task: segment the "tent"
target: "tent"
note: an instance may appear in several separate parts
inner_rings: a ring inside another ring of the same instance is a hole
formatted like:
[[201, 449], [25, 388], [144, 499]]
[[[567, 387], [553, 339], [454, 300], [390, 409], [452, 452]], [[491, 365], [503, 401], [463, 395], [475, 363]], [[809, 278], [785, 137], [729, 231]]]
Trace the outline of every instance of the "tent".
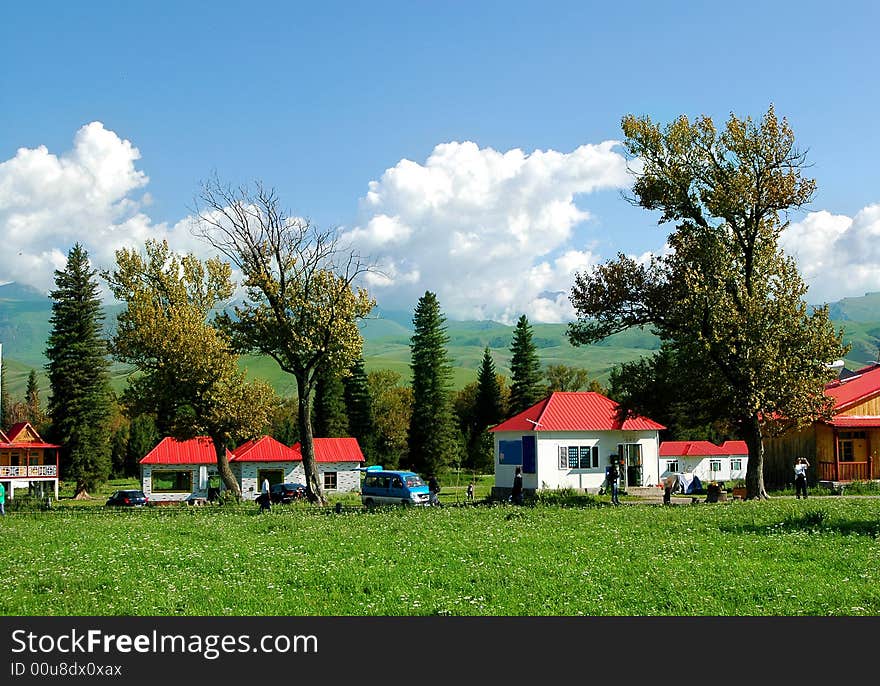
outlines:
[[702, 484], [698, 476], [692, 473], [673, 473], [664, 478], [664, 486], [671, 487], [672, 492], [680, 492], [684, 494], [694, 494], [702, 491]]

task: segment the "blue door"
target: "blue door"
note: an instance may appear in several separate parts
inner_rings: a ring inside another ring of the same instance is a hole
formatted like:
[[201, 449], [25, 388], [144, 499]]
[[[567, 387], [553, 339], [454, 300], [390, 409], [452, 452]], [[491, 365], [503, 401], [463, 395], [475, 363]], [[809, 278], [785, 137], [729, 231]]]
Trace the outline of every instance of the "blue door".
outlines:
[[536, 473], [536, 436], [522, 436], [522, 444], [523, 474], [527, 473], [532, 474]]

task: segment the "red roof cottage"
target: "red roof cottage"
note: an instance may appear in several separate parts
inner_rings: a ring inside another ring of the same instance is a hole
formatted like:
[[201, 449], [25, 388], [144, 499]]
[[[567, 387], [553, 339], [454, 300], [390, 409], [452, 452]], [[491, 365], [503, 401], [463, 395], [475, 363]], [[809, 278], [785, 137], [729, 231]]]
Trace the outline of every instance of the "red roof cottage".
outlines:
[[780, 486], [793, 482], [793, 466], [795, 458], [803, 456], [810, 462], [808, 477], [809, 481], [842, 482], [880, 479], [880, 364], [874, 363], [827, 384], [824, 393], [834, 401], [833, 417], [827, 422], [817, 422], [801, 431], [791, 432], [780, 437], [765, 440], [765, 480], [769, 485]]
[[[220, 487], [213, 442], [209, 437], [198, 437], [183, 442], [167, 436], [141, 460], [143, 490], [152, 502], [174, 502], [208, 498], [208, 487]], [[290, 448], [268, 435], [245, 442], [226, 454], [244, 498], [255, 499], [259, 493], [262, 481], [267, 478], [270, 483], [305, 482], [299, 443]], [[356, 469], [365, 459], [355, 438], [315, 438], [314, 442], [316, 459], [325, 490], [337, 492], [359, 490], [359, 473]]]
[[726, 481], [745, 478], [748, 456], [748, 451], [744, 441], [727, 441], [720, 447], [706, 440], [700, 441], [665, 441], [660, 444], [660, 477], [675, 473], [695, 474], [701, 482], [716, 481]]
[[623, 459], [626, 467], [622, 472], [624, 486], [656, 485], [659, 480], [658, 462], [659, 432], [665, 427], [645, 417], [633, 416], [620, 421], [618, 404], [605, 396], [592, 392], [555, 392], [531, 407], [492, 428], [495, 445], [495, 491], [498, 496], [510, 491], [516, 466], [522, 466], [524, 490], [533, 492], [537, 490], [569, 488], [598, 490], [604, 480], [605, 469], [613, 454]]

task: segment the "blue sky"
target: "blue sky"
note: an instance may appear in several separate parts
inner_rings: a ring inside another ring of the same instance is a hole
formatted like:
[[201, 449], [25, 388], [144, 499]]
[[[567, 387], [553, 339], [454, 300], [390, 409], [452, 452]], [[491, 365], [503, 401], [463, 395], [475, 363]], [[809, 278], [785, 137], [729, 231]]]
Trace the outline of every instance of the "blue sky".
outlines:
[[[234, 183], [260, 179], [277, 188], [288, 209], [323, 226], [338, 225], [384, 267], [387, 278], [372, 285], [381, 307], [407, 307], [425, 290], [435, 291], [451, 317], [565, 319], [565, 289], [575, 271], [622, 251], [636, 255], [661, 249], [666, 232], [651, 215], [622, 201], [624, 185], [607, 141], [619, 140], [623, 114], [646, 114], [659, 121], [705, 113], [722, 122], [731, 112], [760, 118], [771, 102], [789, 120], [810, 159], [819, 190], [808, 211], [796, 216], [787, 246], [796, 255], [816, 303], [880, 288], [880, 259], [872, 239], [880, 233], [880, 187], [875, 169], [880, 137], [874, 135], [880, 67], [876, 41], [880, 12], [867, 2], [691, 3], [477, 2], [171, 3], [28, 3], [5, 7], [0, 37], [0, 240], [19, 248], [22, 260], [0, 259], [0, 280], [26, 281], [43, 289], [75, 239], [84, 241], [98, 267], [106, 267], [114, 248], [152, 236], [176, 238], [180, 249], [198, 249], [181, 228], [200, 183], [213, 172]], [[830, 271], [847, 273], [847, 281], [825, 277]]]

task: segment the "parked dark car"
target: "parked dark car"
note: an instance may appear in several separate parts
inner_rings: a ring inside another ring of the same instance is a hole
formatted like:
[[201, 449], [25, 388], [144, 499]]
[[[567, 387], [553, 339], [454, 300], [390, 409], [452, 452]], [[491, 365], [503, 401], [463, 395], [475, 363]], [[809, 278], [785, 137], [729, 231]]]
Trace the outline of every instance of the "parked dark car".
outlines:
[[272, 503], [289, 503], [306, 497], [306, 485], [299, 483], [279, 483], [274, 485], [270, 489], [270, 497]]
[[118, 506], [141, 507], [146, 506], [150, 503], [142, 490], [117, 490], [110, 496], [105, 505], [108, 506]]

